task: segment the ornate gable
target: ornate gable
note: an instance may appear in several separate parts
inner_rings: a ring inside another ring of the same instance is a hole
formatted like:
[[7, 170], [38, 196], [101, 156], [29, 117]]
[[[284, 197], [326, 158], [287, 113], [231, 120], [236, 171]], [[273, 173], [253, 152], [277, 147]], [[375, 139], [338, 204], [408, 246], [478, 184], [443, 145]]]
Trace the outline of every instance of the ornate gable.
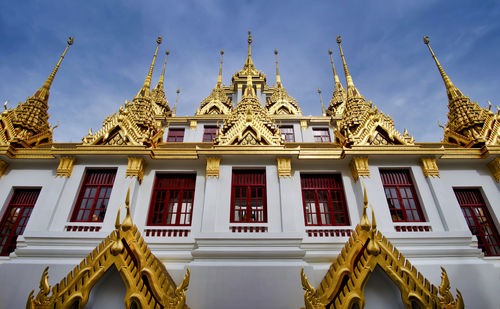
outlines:
[[41, 88], [36, 91], [34, 95], [30, 97], [23, 103], [19, 103], [17, 107], [13, 109], [9, 109], [3, 112], [0, 116], [0, 121], [2, 125], [2, 130], [0, 130], [0, 144], [12, 144], [19, 147], [30, 148], [35, 147], [41, 144], [47, 144], [52, 143], [52, 134], [53, 130], [56, 126], [51, 128], [48, 122], [49, 115], [48, 110], [49, 90], [62, 61], [70, 45], [74, 44], [71, 36], [67, 42], [67, 46], [55, 67]]
[[367, 102], [354, 85], [352, 78], [349, 73], [342, 50], [340, 36], [337, 39], [344, 67], [347, 83], [347, 98], [342, 115], [342, 119], [337, 123], [337, 128], [335, 132], [336, 138], [338, 143], [343, 146], [349, 147], [353, 145], [413, 145], [415, 140], [411, 137], [405, 129], [404, 136], [396, 130], [394, 126], [394, 122], [392, 118], [378, 111], [377, 107], [372, 107], [372, 102]]
[[158, 97], [163, 89], [162, 83], [161, 88], [156, 91], [154, 96], [151, 92], [150, 87], [153, 70], [159, 45], [162, 37], [158, 37], [154, 57], [144, 84], [135, 97], [132, 102], [125, 102], [124, 106], [121, 106], [118, 112], [106, 118], [103, 122], [103, 127], [94, 134], [90, 129], [87, 136], [82, 139], [84, 145], [143, 145], [149, 147], [155, 147], [161, 142], [164, 131], [160, 121], [155, 119], [156, 116], [163, 116], [171, 110], [168, 109], [168, 103], [164, 100], [165, 105], [159, 105], [155, 103], [155, 99], [159, 102]]
[[367, 199], [366, 190], [364, 190], [364, 197], [363, 214], [360, 222], [355, 229], [339, 255], [330, 267], [317, 289], [313, 288], [304, 273], [301, 269], [301, 280], [304, 291], [305, 309], [348, 308], [364, 308], [365, 304], [364, 293], [364, 288], [370, 276], [377, 266], [382, 269], [400, 290], [403, 304], [408, 308], [414, 308], [414, 304], [421, 308], [464, 309], [464, 304], [461, 294], [457, 289], [457, 296], [456, 301], [450, 292], [450, 284], [446, 271], [442, 267], [442, 282], [438, 289], [427, 280], [411, 264], [377, 229], [374, 212], [372, 208], [372, 221], [371, 226], [367, 216]]
[[500, 145], [500, 115], [494, 113], [488, 109], [482, 108], [475, 102], [471, 102], [470, 98], [463, 95], [461, 91], [453, 85], [450, 79], [446, 74], [430, 46], [428, 37], [424, 36], [424, 42], [427, 46], [434, 60], [443, 79], [447, 91], [449, 112], [448, 113], [448, 122], [444, 128], [444, 138], [443, 142], [454, 144], [467, 148], [474, 147], [480, 147], [483, 145]]
[[50, 295], [50, 286], [48, 282], [48, 267], [43, 271], [40, 283], [40, 290], [34, 298], [34, 290], [29, 295], [26, 306], [27, 309], [48, 308], [73, 308], [76, 302], [76, 308], [84, 308], [88, 301], [92, 289], [95, 285], [111, 267], [116, 267], [127, 288], [127, 292], [124, 300], [125, 308], [133, 308], [133, 304], [139, 309], [154, 308], [177, 309], [187, 309], [185, 292], [189, 284], [190, 274], [189, 267], [181, 284], [177, 286], [160, 260], [152, 254], [137, 228], [133, 223], [130, 215], [129, 200], [129, 191], [125, 201], [127, 213], [124, 220], [120, 225], [120, 211], [118, 211], [115, 225], [116, 229], [107, 237], [70, 273], [52, 288], [52, 295]]

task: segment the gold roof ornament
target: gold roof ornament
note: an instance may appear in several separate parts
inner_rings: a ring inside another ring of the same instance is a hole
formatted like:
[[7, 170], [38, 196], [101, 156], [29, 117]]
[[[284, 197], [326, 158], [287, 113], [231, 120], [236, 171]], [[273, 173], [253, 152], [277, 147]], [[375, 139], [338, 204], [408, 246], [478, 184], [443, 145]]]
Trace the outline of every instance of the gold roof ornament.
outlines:
[[347, 308], [365, 308], [364, 288], [370, 276], [377, 266], [382, 269], [400, 290], [403, 304], [408, 308], [421, 308], [464, 309], [464, 303], [461, 293], [457, 289], [457, 296], [455, 300], [450, 291], [450, 283], [446, 271], [442, 267], [441, 283], [439, 290], [426, 279], [417, 270], [377, 229], [374, 212], [372, 207], [372, 222], [370, 223], [366, 214], [368, 201], [365, 189], [364, 191], [363, 214], [360, 222], [355, 229], [339, 255], [331, 265], [327, 273], [317, 288], [313, 287], [309, 282], [302, 267], [301, 274], [301, 283], [305, 292], [304, 299], [306, 309]]
[[164, 130], [160, 121], [156, 120], [157, 115], [159, 117], [165, 116], [163, 112], [154, 101], [150, 88], [151, 80], [158, 49], [162, 41], [161, 37], [157, 37], [157, 44], [153, 59], [143, 86], [134, 98], [132, 102], [126, 101], [124, 106], [120, 106], [119, 111], [108, 117], [103, 121], [103, 127], [93, 134], [89, 130], [89, 134], [82, 139], [84, 145], [140, 145], [148, 147], [156, 147], [162, 140]]
[[283, 85], [280, 77], [278, 63], [278, 52], [275, 48], [276, 68], [276, 84], [274, 88], [270, 97], [266, 101], [266, 108], [271, 115], [275, 114], [303, 115], [298, 105], [296, 100], [288, 94]]
[[317, 92], [319, 96], [320, 100], [321, 107], [322, 111], [322, 116], [326, 116], [326, 112], [323, 102], [321, 94], [322, 93], [320, 88], [319, 87]]
[[176, 115], [177, 104], [178, 102], [180, 92], [180, 88], [179, 87], [176, 91], [176, 101], [173, 109], [172, 116], [173, 117], [177, 116]]
[[222, 114], [226, 115], [230, 113], [232, 108], [232, 103], [231, 99], [226, 92], [226, 87], [222, 83], [222, 67], [224, 50], [221, 49], [220, 54], [220, 65], [218, 79], [216, 86], [213, 89], [210, 95], [203, 100], [200, 107], [196, 110], [196, 115], [215, 114]]
[[454, 144], [467, 148], [474, 147], [480, 147], [484, 145], [500, 145], [500, 116], [485, 108], [480, 107], [476, 102], [471, 102], [470, 98], [463, 95], [461, 91], [455, 87], [439, 62], [430, 45], [430, 41], [428, 37], [424, 35], [424, 42], [427, 46], [437, 66], [445, 85], [448, 99], [448, 122], [444, 127], [444, 138], [443, 142]]
[[345, 147], [349, 147], [359, 145], [414, 145], [414, 139], [408, 134], [403, 135], [395, 129], [393, 119], [389, 116], [382, 113], [362, 96], [354, 84], [348, 69], [342, 49], [340, 35], [337, 40], [344, 68], [347, 85], [347, 90], [345, 107], [342, 114], [342, 119], [338, 121], [335, 133], [337, 143]]
[[154, 106], [155, 110], [155, 114], [159, 115], [170, 116], [172, 112], [169, 106], [165, 95], [164, 84], [164, 79], [167, 60], [169, 53], [170, 55], [170, 50], [167, 49], [165, 56], [165, 60], [163, 66], [162, 72], [160, 76], [159, 80], [156, 86], [152, 91], [152, 99], [156, 106]]
[[48, 266], [44, 269], [40, 282], [40, 290], [34, 298], [34, 290], [29, 294], [26, 305], [26, 309], [58, 308], [84, 308], [88, 301], [92, 289], [96, 284], [110, 268], [116, 267], [127, 288], [127, 292], [124, 301], [125, 308], [132, 308], [133, 303], [138, 308], [188, 309], [185, 293], [188, 287], [190, 278], [190, 271], [188, 267], [183, 281], [177, 286], [166, 269], [164, 264], [151, 252], [141, 235], [137, 227], [131, 220], [129, 207], [129, 189], [127, 193], [126, 204], [127, 214], [125, 219], [120, 225], [120, 208], [118, 211], [114, 231], [107, 237], [63, 279], [51, 289], [53, 294], [49, 296], [51, 290], [48, 280]]
[[242, 69], [239, 71], [233, 74], [230, 88], [237, 92], [238, 86], [246, 82], [247, 76], [252, 76], [254, 84], [259, 84], [263, 89], [267, 89], [266, 78], [264, 73], [256, 69], [251, 56], [251, 43], [254, 41], [251, 35], [251, 31], [249, 29], [248, 34], [248, 51], [246, 60]]
[[73, 37], [70, 37], [67, 42], [67, 45], [58, 62], [46, 80], [41, 88], [36, 91], [34, 95], [30, 97], [23, 103], [19, 103], [17, 107], [13, 109], [6, 109], [6, 101], [4, 105], [5, 110], [0, 116], [0, 120], [3, 124], [3, 128], [0, 132], [0, 144], [12, 144], [19, 147], [30, 148], [35, 147], [41, 144], [47, 144], [52, 142], [52, 132], [55, 127], [51, 128], [48, 122], [49, 115], [48, 110], [49, 91], [56, 74], [68, 49], [74, 42]]
[[224, 120], [223, 128], [219, 130], [218, 136], [214, 139], [214, 145], [218, 145], [222, 146], [233, 145], [251, 146], [258, 145], [272, 145], [277, 146], [282, 145], [284, 141], [278, 128], [270, 117], [268, 112], [261, 105], [257, 97], [252, 81], [252, 76], [248, 75], [247, 82], [243, 97], [231, 113], [228, 118]]
[[332, 50], [329, 48], [328, 52], [330, 56], [331, 63], [334, 79], [334, 90], [332, 94], [332, 98], [329, 103], [329, 105], [325, 112], [329, 116], [341, 116], [345, 108], [347, 98], [347, 94], [341, 83], [336, 71], [334, 65], [332, 54]]

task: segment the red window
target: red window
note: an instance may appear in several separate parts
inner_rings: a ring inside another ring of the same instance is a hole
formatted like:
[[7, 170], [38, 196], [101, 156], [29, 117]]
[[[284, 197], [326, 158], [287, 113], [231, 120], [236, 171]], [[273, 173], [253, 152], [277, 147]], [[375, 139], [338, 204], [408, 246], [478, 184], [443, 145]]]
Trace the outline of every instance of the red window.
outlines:
[[13, 252], [16, 246], [16, 242], [18, 235], [22, 235], [37, 199], [41, 189], [14, 189], [14, 191], [5, 213], [0, 224], [0, 255], [6, 256]]
[[307, 175], [301, 175], [301, 182], [305, 222], [309, 226], [322, 226], [345, 225], [350, 225], [349, 220], [344, 191], [340, 175], [331, 174], [317, 175]]
[[203, 142], [213, 142], [216, 136], [218, 128], [215, 126], [206, 126], [204, 127]]
[[243, 222], [267, 222], [266, 195], [266, 189], [265, 170], [233, 170], [232, 179], [231, 204], [231, 215], [230, 222], [234, 223]]
[[196, 175], [192, 174], [160, 174], [156, 176], [152, 199], [151, 201], [148, 220], [148, 225], [173, 226], [190, 226], [191, 222], [193, 207], [195, 185]]
[[72, 217], [71, 221], [78, 222], [103, 222], [116, 174], [116, 170], [87, 170], [83, 181]]
[[170, 128], [168, 132], [167, 142], [183, 142], [184, 134], [184, 128]]
[[281, 135], [285, 142], [295, 142], [294, 133], [293, 127], [291, 126], [282, 126], [284, 127], [280, 127]]
[[330, 137], [329, 130], [328, 128], [313, 128], [313, 133], [315, 142], [324, 143], [330, 142], [331, 141]]
[[498, 231], [495, 226], [488, 211], [487, 207], [482, 197], [481, 193], [478, 188], [472, 189], [454, 189], [455, 194], [472, 234], [476, 236], [478, 240], [478, 247], [482, 249], [485, 255], [491, 256], [500, 255], [500, 237]]
[[425, 221], [416, 193], [410, 174], [408, 170], [380, 170], [380, 173], [387, 201], [393, 222], [421, 222]]

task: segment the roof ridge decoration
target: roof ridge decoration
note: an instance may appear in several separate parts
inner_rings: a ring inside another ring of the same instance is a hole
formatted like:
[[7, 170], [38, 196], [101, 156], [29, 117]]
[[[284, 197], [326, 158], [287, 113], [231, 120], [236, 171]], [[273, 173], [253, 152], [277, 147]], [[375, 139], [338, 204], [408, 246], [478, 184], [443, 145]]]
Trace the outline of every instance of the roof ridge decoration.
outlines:
[[23, 103], [20, 102], [16, 108], [5, 110], [0, 116], [0, 120], [3, 124], [3, 128], [0, 132], [0, 144], [13, 144], [20, 147], [29, 148], [35, 147], [41, 144], [45, 144], [52, 143], [52, 134], [57, 125], [51, 128], [48, 122], [49, 115], [48, 110], [49, 91], [56, 74], [68, 49], [74, 42], [73, 37], [69, 37], [66, 48], [60, 57], [58, 62], [44, 83], [42, 87], [37, 90], [34, 95], [30, 97]]
[[278, 52], [275, 48], [276, 68], [276, 84], [272, 93], [270, 97], [266, 101], [266, 108], [271, 115], [276, 114], [302, 115], [301, 109], [299, 108], [296, 100], [288, 94], [281, 81], [278, 64]]
[[155, 104], [154, 106], [155, 114], [159, 115], [170, 116], [172, 112], [168, 104], [168, 100], [166, 99], [164, 87], [164, 81], [165, 71], [168, 55], [170, 54], [170, 50], [167, 49], [165, 55], [165, 60], [163, 65], [163, 69], [158, 82], [154, 89], [152, 91], [152, 98]]
[[247, 74], [247, 84], [242, 98], [227, 119], [224, 120], [222, 129], [219, 129], [218, 135], [214, 141], [214, 145], [240, 145], [244, 146], [265, 145], [271, 145], [278, 146], [283, 145], [283, 139], [280, 131], [271, 118], [267, 110], [262, 107], [256, 95], [252, 82], [252, 76]]
[[438, 289], [427, 280], [377, 229], [374, 212], [372, 207], [372, 220], [371, 225], [367, 215], [368, 198], [364, 187], [363, 215], [361, 219], [339, 255], [330, 267], [317, 289], [311, 286], [302, 267], [301, 274], [301, 281], [304, 291], [305, 309], [352, 308], [356, 303], [358, 308], [365, 308], [364, 288], [372, 272], [379, 266], [397, 286], [400, 291], [403, 304], [408, 308], [414, 308], [411, 304], [416, 304], [420, 308], [464, 309], [463, 299], [459, 290], [457, 290], [457, 296], [455, 300], [450, 291], [450, 283], [446, 271], [442, 266], [441, 283]]
[[159, 107], [154, 101], [150, 88], [151, 79], [159, 46], [162, 40], [160, 35], [156, 42], [157, 44], [153, 59], [143, 86], [134, 98], [132, 102], [126, 101], [124, 105], [119, 107], [119, 111], [105, 118], [103, 122], [103, 126], [100, 130], [93, 134], [91, 130], [82, 140], [84, 145], [142, 145], [148, 147], [156, 147], [162, 140], [164, 130], [160, 121], [155, 118], [165, 116]]
[[210, 95], [204, 99], [201, 103], [200, 107], [196, 110], [196, 115], [215, 114], [222, 114], [226, 115], [230, 113], [232, 109], [232, 101], [230, 97], [226, 93], [225, 87], [222, 83], [222, 67], [224, 50], [221, 48], [220, 55], [220, 66], [219, 71], [218, 80]]
[[341, 116], [345, 108], [347, 98], [347, 94], [341, 83], [336, 71], [334, 65], [332, 54], [332, 50], [330, 48], [327, 53], [329, 53], [331, 62], [334, 79], [334, 90], [332, 94], [332, 98], [329, 103], [329, 105], [325, 112], [329, 116]]
[[187, 309], [185, 292], [188, 288], [190, 277], [189, 267], [181, 284], [177, 286], [160, 260], [151, 252], [131, 218], [130, 213], [129, 201], [130, 187], [125, 202], [127, 214], [124, 220], [120, 225], [120, 209], [118, 210], [114, 231], [108, 236], [62, 280], [52, 288], [52, 295], [49, 296], [51, 288], [48, 282], [48, 265], [43, 272], [40, 281], [40, 290], [34, 298], [34, 290], [29, 294], [26, 305], [26, 309], [49, 308], [72, 308], [76, 301], [78, 308], [84, 308], [89, 299], [90, 293], [95, 284], [101, 279], [107, 270], [114, 266], [120, 274], [127, 288], [127, 292], [124, 300], [125, 308], [131, 308], [133, 303], [139, 308]]
[[347, 91], [345, 107], [343, 111], [341, 120], [338, 121], [335, 133], [337, 142], [341, 145], [346, 147], [350, 147], [354, 145], [414, 145], [414, 139], [405, 131], [403, 135], [395, 129], [393, 119], [389, 116], [382, 113], [362, 96], [354, 84], [348, 69], [342, 49], [340, 35], [337, 40], [344, 68], [347, 85]]
[[447, 93], [449, 113], [447, 113], [448, 121], [444, 128], [444, 138], [443, 142], [454, 144], [467, 148], [474, 147], [480, 147], [484, 145], [500, 145], [500, 115], [494, 113], [488, 109], [480, 107], [477, 102], [471, 102], [470, 98], [463, 95], [461, 91], [455, 87], [451, 80], [445, 72], [434, 53], [430, 45], [430, 41], [428, 37], [424, 35], [424, 42], [427, 46], [437, 66], [445, 85]]

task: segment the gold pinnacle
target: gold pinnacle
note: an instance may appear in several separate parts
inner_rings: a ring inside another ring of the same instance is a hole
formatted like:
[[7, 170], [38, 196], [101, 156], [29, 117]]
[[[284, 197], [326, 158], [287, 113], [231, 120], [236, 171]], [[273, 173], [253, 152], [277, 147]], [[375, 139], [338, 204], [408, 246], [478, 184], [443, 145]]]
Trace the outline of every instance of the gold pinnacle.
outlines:
[[276, 84], [277, 86], [281, 85], [281, 81], [279, 72], [278, 61], [278, 51], [279, 50], [275, 49], [274, 54], [275, 54], [276, 62]]
[[322, 115], [325, 116], [326, 116], [326, 112], [322, 99], [321, 93], [321, 89], [319, 88], [318, 87], [318, 92], [321, 104], [322, 111]]
[[66, 53], [69, 48], [69, 46], [73, 45], [74, 41], [73, 37], [69, 37], [68, 42], [67, 40], [67, 45], [58, 62], [49, 76], [45, 82], [42, 87], [46, 89], [47, 90], [49, 90], [55, 76]]

